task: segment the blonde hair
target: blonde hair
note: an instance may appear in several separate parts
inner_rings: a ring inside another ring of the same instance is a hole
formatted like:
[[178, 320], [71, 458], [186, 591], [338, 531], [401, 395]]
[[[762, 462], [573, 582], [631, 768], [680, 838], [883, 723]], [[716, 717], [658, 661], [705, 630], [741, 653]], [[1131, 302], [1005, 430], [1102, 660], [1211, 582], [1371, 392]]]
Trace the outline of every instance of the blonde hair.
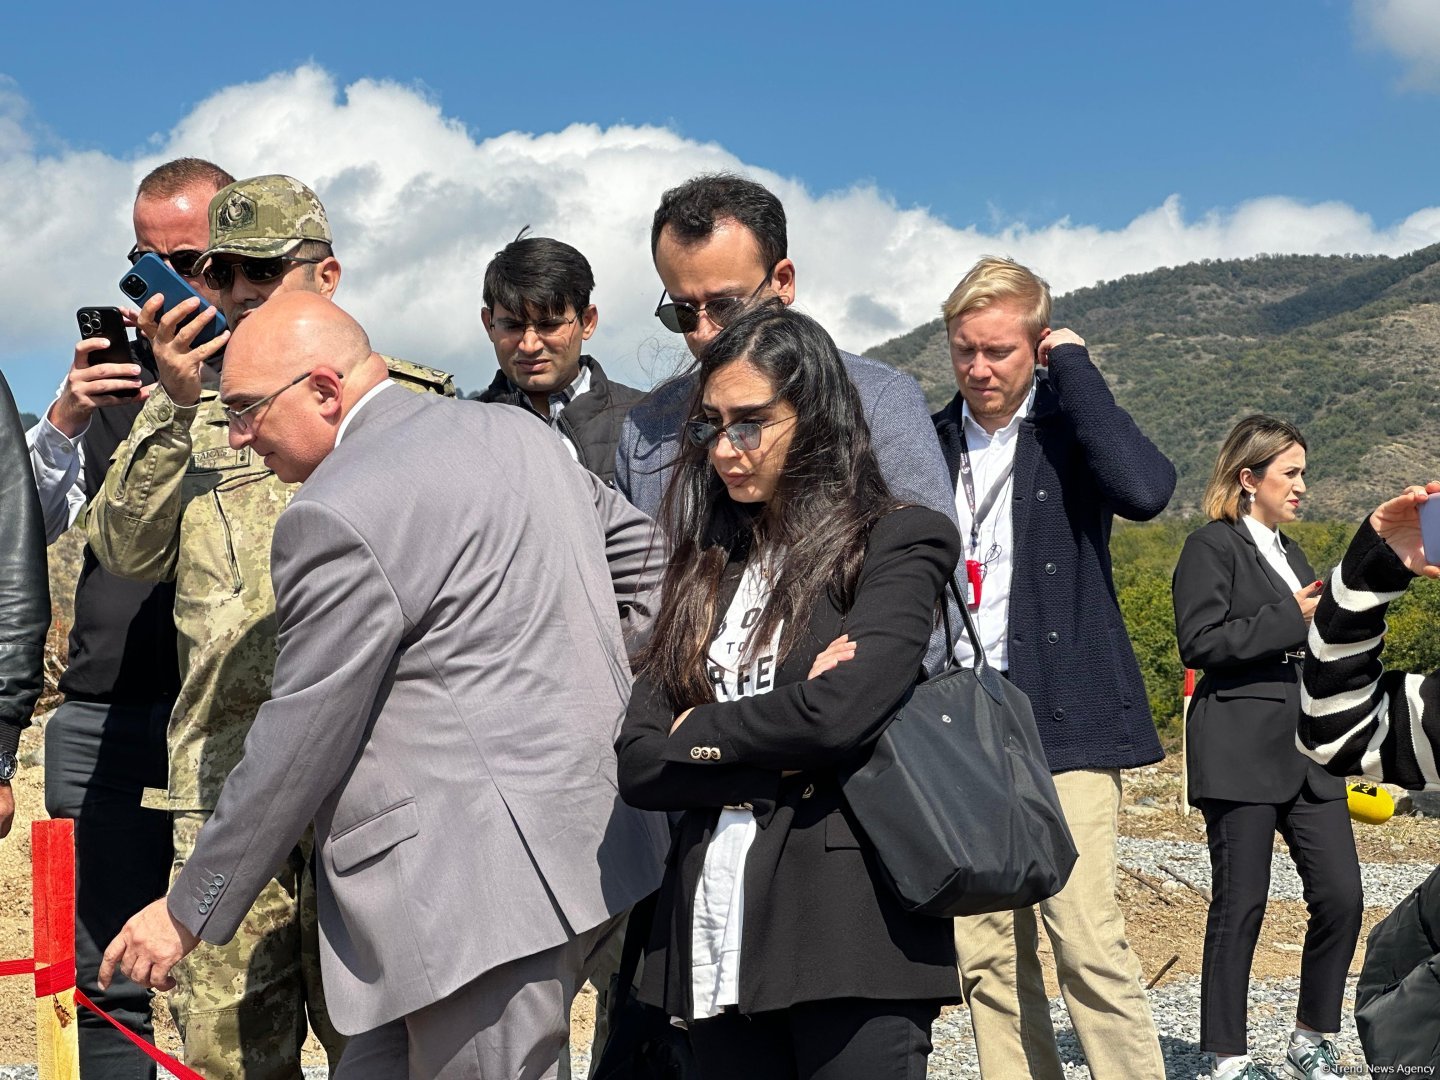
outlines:
[[1210, 519], [1237, 522], [1247, 509], [1243, 499], [1240, 473], [1247, 468], [1257, 477], [1262, 477], [1272, 461], [1293, 444], [1308, 449], [1303, 435], [1293, 423], [1257, 413], [1238, 422], [1225, 439], [1205, 490], [1202, 502], [1203, 510]]
[[1048, 284], [1032, 271], [1009, 258], [987, 256], [978, 261], [967, 273], [942, 305], [942, 315], [946, 325], [961, 315], [999, 303], [1017, 301], [1028, 309], [1024, 317], [1024, 325], [1028, 333], [1036, 340], [1050, 322], [1051, 298]]

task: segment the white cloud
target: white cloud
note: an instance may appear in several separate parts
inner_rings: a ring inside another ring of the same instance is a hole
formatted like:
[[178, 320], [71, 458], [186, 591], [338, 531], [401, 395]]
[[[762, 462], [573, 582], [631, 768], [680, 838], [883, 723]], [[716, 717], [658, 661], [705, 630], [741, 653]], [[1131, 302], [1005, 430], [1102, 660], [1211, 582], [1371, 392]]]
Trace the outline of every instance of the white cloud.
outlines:
[[1047, 276], [1058, 292], [1163, 265], [1268, 252], [1403, 252], [1440, 240], [1440, 209], [1423, 209], [1384, 229], [1344, 204], [1304, 205], [1276, 195], [1188, 219], [1177, 195], [1115, 230], [1061, 220], [1040, 228], [994, 225], [954, 228], [923, 208], [903, 208], [871, 185], [816, 195], [797, 180], [750, 167], [726, 150], [653, 127], [575, 125], [551, 134], [510, 133], [479, 141], [420, 89], [367, 79], [341, 89], [324, 70], [309, 65], [256, 83], [228, 87], [200, 103], [171, 131], [155, 136], [140, 157], [118, 160], [95, 152], [41, 152], [27, 136], [25, 102], [0, 95], [0, 251], [0, 294], [6, 297], [0, 366], [33, 356], [55, 357], [44, 383], [55, 385], [69, 357], [74, 307], [118, 298], [134, 185], [156, 163], [186, 153], [213, 159], [239, 175], [278, 171], [294, 174], [315, 186], [330, 212], [345, 273], [338, 301], [360, 318], [382, 350], [452, 370], [467, 389], [482, 386], [494, 371], [493, 354], [479, 324], [480, 283], [487, 260], [525, 225], [577, 245], [594, 264], [602, 325], [591, 350], [620, 378], [644, 385], [680, 360], [684, 345], [651, 317], [661, 289], [649, 259], [648, 225], [660, 191], [696, 173], [720, 169], [742, 170], [774, 189], [787, 206], [801, 305], [824, 323], [843, 347], [864, 348], [929, 319], [962, 272], [983, 253], [1012, 254]]
[[1393, 52], [1408, 66], [1405, 84], [1413, 88], [1440, 89], [1440, 6], [1432, 0], [1355, 0], [1355, 13], [1363, 36], [1371, 43]]

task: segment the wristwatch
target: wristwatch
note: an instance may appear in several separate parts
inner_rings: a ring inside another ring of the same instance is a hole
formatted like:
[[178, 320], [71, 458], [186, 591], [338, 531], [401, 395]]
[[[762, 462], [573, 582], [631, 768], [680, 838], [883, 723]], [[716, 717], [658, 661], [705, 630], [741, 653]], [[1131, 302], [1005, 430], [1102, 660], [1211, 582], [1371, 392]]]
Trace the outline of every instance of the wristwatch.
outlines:
[[15, 754], [8, 752], [0, 752], [0, 783], [8, 786], [18, 771], [18, 761]]

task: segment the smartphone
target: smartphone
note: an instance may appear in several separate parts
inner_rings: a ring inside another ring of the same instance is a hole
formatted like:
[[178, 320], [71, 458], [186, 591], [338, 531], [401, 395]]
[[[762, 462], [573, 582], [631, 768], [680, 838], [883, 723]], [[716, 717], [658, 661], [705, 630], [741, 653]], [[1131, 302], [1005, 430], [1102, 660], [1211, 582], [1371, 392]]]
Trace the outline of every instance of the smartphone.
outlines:
[[[134, 363], [129, 348], [128, 332], [119, 309], [111, 306], [78, 308], [76, 315], [82, 339], [102, 337], [109, 341], [109, 346], [88, 355], [88, 364], [93, 365], [110, 363], [123, 364]], [[110, 396], [117, 398], [133, 398], [139, 394], [139, 387], [111, 392]]]
[[[196, 313], [204, 310], [210, 304], [154, 252], [150, 252], [141, 257], [119, 283], [121, 291], [140, 308], [156, 293], [164, 294], [162, 315], [192, 297], [199, 299], [201, 304]], [[197, 346], [208, 342], [227, 328], [223, 315], [217, 310], [211, 322], [200, 331], [192, 345]]]
[[1440, 565], [1440, 494], [1434, 494], [1418, 507], [1423, 547], [1427, 564]]

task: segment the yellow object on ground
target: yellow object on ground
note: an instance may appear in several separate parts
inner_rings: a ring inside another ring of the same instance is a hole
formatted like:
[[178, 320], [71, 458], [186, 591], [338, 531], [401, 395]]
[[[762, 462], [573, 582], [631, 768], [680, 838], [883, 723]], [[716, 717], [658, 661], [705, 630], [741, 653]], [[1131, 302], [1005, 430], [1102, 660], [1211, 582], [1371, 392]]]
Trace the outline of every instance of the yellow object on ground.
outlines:
[[1354, 820], [1370, 824], [1382, 824], [1394, 814], [1394, 803], [1388, 791], [1376, 785], [1367, 783], [1352, 782], [1347, 784], [1347, 798], [1349, 813]]

